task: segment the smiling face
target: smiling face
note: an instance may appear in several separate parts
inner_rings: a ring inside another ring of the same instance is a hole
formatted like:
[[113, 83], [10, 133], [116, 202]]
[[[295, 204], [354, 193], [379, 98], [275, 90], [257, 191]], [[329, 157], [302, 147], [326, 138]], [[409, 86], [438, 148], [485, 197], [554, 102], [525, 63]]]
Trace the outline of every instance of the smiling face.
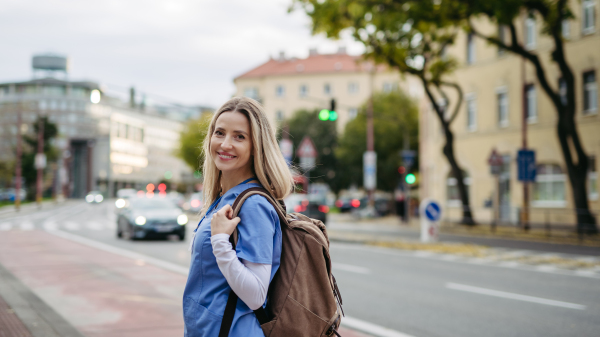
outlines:
[[244, 114], [237, 112], [224, 112], [218, 118], [215, 124], [215, 129], [211, 137], [210, 145], [210, 149], [216, 168], [222, 171], [224, 177], [234, 175], [245, 176], [252, 173], [252, 164], [251, 160], [252, 148], [252, 143], [249, 120]]

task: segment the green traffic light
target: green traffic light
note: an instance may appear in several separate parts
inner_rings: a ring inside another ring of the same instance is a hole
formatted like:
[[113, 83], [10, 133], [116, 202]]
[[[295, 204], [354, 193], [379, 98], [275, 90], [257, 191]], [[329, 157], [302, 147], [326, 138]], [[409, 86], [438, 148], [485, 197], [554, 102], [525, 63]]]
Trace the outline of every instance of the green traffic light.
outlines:
[[322, 109], [319, 113], [319, 119], [324, 121], [329, 119], [330, 118], [330, 114], [329, 110], [326, 109]]
[[410, 173], [406, 175], [405, 180], [407, 184], [412, 184], [416, 182], [416, 178], [414, 174]]
[[330, 121], [334, 121], [337, 120], [338, 116], [337, 112], [335, 111], [329, 111], [329, 119]]

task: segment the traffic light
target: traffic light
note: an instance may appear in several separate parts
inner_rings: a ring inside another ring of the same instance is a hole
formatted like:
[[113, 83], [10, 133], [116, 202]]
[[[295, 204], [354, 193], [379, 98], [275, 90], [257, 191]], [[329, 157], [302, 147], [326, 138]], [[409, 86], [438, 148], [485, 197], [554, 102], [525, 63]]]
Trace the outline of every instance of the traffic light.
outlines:
[[410, 173], [406, 175], [405, 179], [406, 183], [410, 185], [416, 182], [416, 178], [414, 174]]
[[319, 113], [319, 119], [324, 121], [328, 120], [333, 121], [337, 120], [338, 116], [338, 115], [335, 109], [336, 105], [335, 99], [331, 99], [330, 104], [330, 108], [329, 110], [325, 109], [322, 109]]
[[404, 166], [400, 166], [398, 169], [398, 173], [400, 174], [404, 174], [406, 170]]

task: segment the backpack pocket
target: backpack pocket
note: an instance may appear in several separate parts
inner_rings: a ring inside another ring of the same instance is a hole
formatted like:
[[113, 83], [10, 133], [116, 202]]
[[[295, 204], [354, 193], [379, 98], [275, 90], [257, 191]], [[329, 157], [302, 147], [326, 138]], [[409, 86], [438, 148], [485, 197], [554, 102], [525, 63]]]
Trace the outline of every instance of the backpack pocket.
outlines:
[[[300, 337], [310, 337], [323, 336], [330, 326], [329, 322], [320, 317], [308, 309], [288, 295], [284, 305], [277, 319], [264, 324], [263, 331], [266, 337], [273, 336]], [[273, 328], [268, 335], [266, 328]]]

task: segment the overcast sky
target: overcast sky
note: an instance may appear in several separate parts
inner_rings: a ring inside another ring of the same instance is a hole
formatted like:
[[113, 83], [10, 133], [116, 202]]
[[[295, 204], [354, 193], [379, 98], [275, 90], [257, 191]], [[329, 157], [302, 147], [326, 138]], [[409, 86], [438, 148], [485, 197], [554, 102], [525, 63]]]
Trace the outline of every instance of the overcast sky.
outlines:
[[32, 54], [49, 52], [67, 55], [70, 59], [70, 80], [93, 80], [115, 89], [135, 86], [138, 91], [163, 96], [184, 104], [199, 104], [217, 107], [234, 93], [233, 78], [257, 66], [283, 51], [289, 56], [307, 57], [309, 48], [316, 48], [321, 52], [335, 52], [339, 46], [346, 46], [350, 54], [361, 54], [362, 47], [348, 37], [338, 41], [329, 41], [323, 36], [310, 36], [310, 20], [302, 11], [286, 12], [291, 0], [106, 0], [102, 1], [74, 0], [1, 0], [0, 13], [0, 82], [31, 79], [31, 58]]

